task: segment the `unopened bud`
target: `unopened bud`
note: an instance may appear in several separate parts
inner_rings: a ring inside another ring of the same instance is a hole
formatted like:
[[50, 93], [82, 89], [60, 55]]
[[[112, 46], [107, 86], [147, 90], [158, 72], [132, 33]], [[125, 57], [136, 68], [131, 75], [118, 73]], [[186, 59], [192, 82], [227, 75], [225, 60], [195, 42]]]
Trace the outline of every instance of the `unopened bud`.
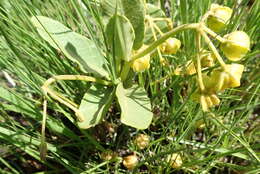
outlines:
[[161, 46], [160, 44], [160, 49], [162, 53], [167, 54], [175, 54], [179, 49], [181, 45], [181, 44], [180, 40], [179, 40], [175, 38], [171, 38], [167, 39]]
[[150, 55], [146, 55], [146, 56], [139, 58], [133, 61], [131, 65], [132, 69], [136, 72], [141, 72], [145, 70], [149, 69], [150, 65]]

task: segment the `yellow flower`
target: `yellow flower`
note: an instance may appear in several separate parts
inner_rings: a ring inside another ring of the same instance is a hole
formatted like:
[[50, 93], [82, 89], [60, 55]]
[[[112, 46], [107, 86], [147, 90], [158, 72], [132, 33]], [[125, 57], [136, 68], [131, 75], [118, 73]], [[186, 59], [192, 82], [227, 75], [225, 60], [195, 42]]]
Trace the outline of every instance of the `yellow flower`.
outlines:
[[233, 10], [228, 7], [224, 6], [221, 6], [217, 4], [212, 4], [210, 10], [210, 15], [209, 15], [207, 20], [207, 24], [209, 28], [216, 32], [220, 32], [226, 25], [226, 24], [229, 20], [231, 17]]
[[207, 111], [208, 111], [210, 107], [213, 107], [219, 105], [220, 101], [220, 100], [215, 93], [210, 93], [206, 92], [205, 94], [200, 93], [200, 91], [198, 90], [192, 95], [192, 99], [195, 101], [199, 102], [201, 104], [202, 108], [202, 110], [206, 112]]
[[228, 66], [227, 64], [227, 69], [228, 70], [224, 71], [221, 69], [217, 69], [213, 70], [210, 77], [211, 79], [211, 84], [215, 83], [214, 88], [214, 89], [216, 92], [226, 90], [224, 89], [236, 87], [240, 86], [240, 79], [241, 79], [244, 68], [244, 66], [240, 64], [229, 64]]
[[150, 65], [150, 55], [146, 55], [146, 56], [139, 58], [133, 61], [131, 65], [132, 69], [136, 72], [141, 72], [147, 69], [149, 69]]
[[179, 40], [175, 38], [171, 38], [167, 39], [164, 43], [161, 44], [159, 48], [160, 48], [161, 52], [165, 54], [175, 54], [179, 49], [181, 45], [181, 44], [180, 40]]
[[248, 35], [245, 32], [241, 31], [237, 31], [233, 32], [224, 36], [224, 38], [227, 40], [221, 44], [221, 49], [227, 58], [232, 61], [237, 61], [244, 57], [246, 53], [250, 50], [250, 39]]

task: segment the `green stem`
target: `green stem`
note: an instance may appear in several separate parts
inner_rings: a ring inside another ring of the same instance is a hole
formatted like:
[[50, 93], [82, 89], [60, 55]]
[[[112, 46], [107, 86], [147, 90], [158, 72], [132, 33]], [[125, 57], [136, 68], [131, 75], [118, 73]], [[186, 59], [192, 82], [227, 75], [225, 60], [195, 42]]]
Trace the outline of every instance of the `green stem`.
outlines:
[[130, 64], [132, 63], [125, 61], [123, 67], [120, 77], [121, 77], [121, 81], [124, 82], [126, 79], [128, 75], [130, 68]]
[[199, 29], [200, 34], [201, 34], [211, 50], [217, 59], [221, 66], [224, 70], [225, 72], [227, 69], [227, 67], [225, 63], [219, 53], [214, 45], [211, 41], [210, 39], [204, 31], [200, 30]]
[[47, 112], [47, 101], [46, 97], [47, 93], [45, 93], [43, 107], [43, 116], [42, 121], [41, 136], [40, 152], [40, 156], [42, 160], [45, 160], [47, 151], [47, 144], [45, 140], [45, 130], [46, 126]]
[[190, 24], [185, 24], [177, 27], [170, 31], [166, 33], [160, 38], [156, 41], [154, 42], [145, 49], [139, 53], [133, 56], [132, 59], [133, 60], [137, 59], [138, 58], [142, 57], [150, 53], [166, 40], [171, 37], [182, 31], [190, 29], [197, 29], [199, 25], [198, 23], [194, 23]]

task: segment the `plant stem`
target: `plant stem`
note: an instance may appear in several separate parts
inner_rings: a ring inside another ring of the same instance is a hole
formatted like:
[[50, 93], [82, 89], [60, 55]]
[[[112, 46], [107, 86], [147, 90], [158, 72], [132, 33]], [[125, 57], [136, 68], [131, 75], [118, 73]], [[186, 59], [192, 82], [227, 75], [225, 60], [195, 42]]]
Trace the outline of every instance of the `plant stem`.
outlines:
[[166, 40], [171, 37], [182, 31], [190, 29], [197, 29], [199, 25], [198, 23], [193, 23], [191, 24], [184, 24], [166, 33], [160, 38], [156, 41], [154, 42], [145, 49], [139, 53], [133, 56], [132, 59], [133, 60], [137, 59], [138, 58], [142, 57], [149, 53], [150, 53]]
[[130, 66], [131, 62], [129, 62], [125, 61], [122, 69], [120, 77], [122, 82], [124, 82], [126, 79], [128, 75], [130, 68]]
[[196, 68], [197, 72], [198, 78], [199, 87], [201, 92], [204, 92], [205, 88], [203, 81], [201, 69], [200, 53], [201, 49], [201, 35], [199, 31], [198, 31], [196, 35], [197, 52], [197, 56], [196, 60], [197, 66], [196, 65], [197, 69]]
[[224, 70], [225, 72], [227, 69], [227, 67], [225, 63], [219, 53], [214, 45], [211, 41], [209, 37], [207, 35], [203, 30], [199, 30], [200, 34], [201, 34], [211, 50], [217, 59], [221, 66]]
[[61, 103], [65, 105], [71, 109], [75, 112], [77, 117], [80, 122], [83, 122], [84, 120], [84, 116], [79, 113], [78, 110], [78, 105], [73, 102], [67, 98], [63, 96], [57, 92], [49, 88], [50, 85], [55, 82], [59, 80], [79, 80], [83, 81], [94, 82], [105, 85], [112, 85], [112, 83], [104, 80], [88, 76], [78, 75], [59, 75], [48, 79], [49, 80], [46, 80], [42, 87], [42, 89], [46, 95], [48, 94], [53, 98]]
[[225, 39], [223, 38], [213, 31], [206, 26], [204, 25], [206, 24], [201, 24], [202, 29], [207, 33], [218, 40], [222, 43], [225, 42]]

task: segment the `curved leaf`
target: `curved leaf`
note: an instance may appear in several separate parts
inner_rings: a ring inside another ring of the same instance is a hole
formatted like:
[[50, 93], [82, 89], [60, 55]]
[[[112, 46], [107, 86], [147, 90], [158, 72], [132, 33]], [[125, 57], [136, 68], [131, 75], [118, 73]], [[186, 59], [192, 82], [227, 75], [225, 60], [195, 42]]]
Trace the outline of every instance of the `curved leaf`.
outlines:
[[119, 104], [121, 108], [121, 122], [127, 125], [134, 127], [138, 129], [144, 129], [148, 128], [152, 120], [153, 114], [151, 111], [151, 104], [146, 92], [143, 88], [137, 86], [137, 85], [133, 86], [130, 88], [126, 89], [124, 88], [122, 83], [120, 83], [117, 87], [116, 91], [116, 95], [118, 99]]
[[42, 38], [46, 41], [53, 47], [62, 51], [66, 56], [66, 57], [75, 62], [78, 63], [82, 70], [86, 72], [90, 72], [95, 74], [99, 76], [108, 77], [108, 72], [104, 69], [105, 63], [105, 59], [100, 52], [93, 41], [79, 34], [74, 32], [70, 29], [59, 22], [44, 16], [36, 16], [31, 18], [32, 23], [36, 27], [38, 32]]

